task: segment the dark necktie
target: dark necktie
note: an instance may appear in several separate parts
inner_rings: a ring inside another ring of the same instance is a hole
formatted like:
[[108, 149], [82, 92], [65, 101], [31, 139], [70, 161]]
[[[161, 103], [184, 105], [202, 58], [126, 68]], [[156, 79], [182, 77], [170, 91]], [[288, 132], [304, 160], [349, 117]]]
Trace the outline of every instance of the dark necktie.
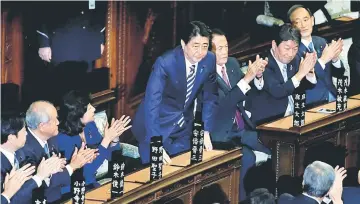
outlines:
[[47, 156], [47, 158], [50, 158], [50, 154], [47, 142], [44, 147], [44, 150]]

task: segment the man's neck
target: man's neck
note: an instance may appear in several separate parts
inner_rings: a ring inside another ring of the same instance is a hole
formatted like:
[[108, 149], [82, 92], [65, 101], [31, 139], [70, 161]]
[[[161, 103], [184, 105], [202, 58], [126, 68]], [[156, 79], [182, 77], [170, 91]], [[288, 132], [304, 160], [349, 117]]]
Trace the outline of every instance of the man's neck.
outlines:
[[307, 41], [310, 42], [311, 40], [311, 34], [310, 36], [304, 37], [302, 37], [302, 39]]
[[18, 149], [8, 142], [7, 142], [1, 145], [2, 150], [3, 149], [11, 153], [15, 153]]
[[41, 132], [37, 130], [30, 129], [28, 130], [31, 130], [32, 133], [36, 135], [33, 135], [37, 137], [45, 143], [46, 143], [48, 139], [49, 138], [41, 134]]

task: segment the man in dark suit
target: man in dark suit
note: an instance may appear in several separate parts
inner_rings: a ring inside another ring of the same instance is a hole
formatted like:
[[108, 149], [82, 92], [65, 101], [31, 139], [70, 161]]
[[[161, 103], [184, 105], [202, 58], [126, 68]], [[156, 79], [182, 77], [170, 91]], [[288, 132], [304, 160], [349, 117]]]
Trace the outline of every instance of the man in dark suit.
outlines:
[[142, 161], [144, 164], [149, 162], [150, 156], [150, 138], [154, 136], [162, 136], [164, 149], [164, 163], [171, 161], [167, 154], [172, 155], [189, 150], [190, 146], [190, 140], [194, 117], [193, 113], [194, 107], [194, 101], [200, 92], [203, 92], [202, 113], [202, 119], [204, 122], [204, 141], [205, 149], [211, 150], [212, 146], [209, 133], [212, 127], [213, 111], [217, 104], [217, 94], [215, 72], [215, 58], [214, 54], [208, 51], [209, 41], [211, 32], [204, 23], [197, 21], [191, 21], [185, 28], [181, 30], [181, 45], [165, 53], [157, 59], [153, 66], [153, 70], [148, 81], [145, 96], [136, 113], [133, 123], [132, 131], [134, 135], [139, 143], [139, 149]]
[[242, 164], [240, 174], [240, 201], [246, 198], [243, 182], [245, 176], [248, 169], [255, 164], [255, 156], [252, 150], [254, 150], [270, 154], [269, 150], [259, 142], [257, 132], [254, 131], [256, 127], [250, 120], [249, 117], [250, 113], [245, 110], [243, 104], [247, 96], [247, 92], [253, 87], [262, 88], [263, 84], [262, 74], [264, 69], [268, 62], [258, 57], [254, 63], [250, 62], [248, 70], [246, 74], [242, 73], [239, 64], [236, 59], [228, 56], [228, 43], [224, 33], [218, 29], [212, 29], [212, 50], [216, 56], [216, 61], [217, 81], [219, 97], [219, 106], [213, 111], [215, 112], [214, 116], [218, 122], [213, 127], [212, 131], [210, 132], [212, 141], [214, 146], [218, 143], [230, 143], [230, 146], [234, 146], [244, 145], [242, 149]]
[[314, 17], [310, 11], [310, 10], [301, 5], [293, 5], [288, 12], [288, 19], [294, 26], [300, 30], [301, 36], [301, 42], [298, 51], [298, 56], [302, 57], [306, 52], [316, 53], [318, 59], [315, 68], [315, 73], [317, 77], [317, 83], [315, 87], [306, 91], [306, 104], [318, 104], [330, 102], [336, 100], [336, 88], [332, 81], [332, 77], [339, 77], [343, 76], [345, 69], [339, 57], [343, 47], [343, 40], [332, 41], [328, 46], [325, 39], [320, 37], [311, 35], [313, 30], [314, 22]]
[[[1, 119], [1, 144], [0, 148], [1, 152], [1, 179], [2, 185], [5, 180], [7, 174], [13, 174], [12, 170], [17, 170], [19, 169], [24, 172], [28, 173], [31, 179], [24, 183], [20, 190], [13, 196], [6, 193], [4, 197], [10, 202], [10, 196], [11, 198], [11, 202], [16, 203], [31, 203], [32, 195], [32, 191], [37, 188], [41, 186], [44, 179], [52, 174], [59, 172], [62, 168], [65, 162], [66, 161], [56, 157], [52, 157], [46, 160], [42, 160], [39, 166], [38, 166], [36, 175], [32, 176], [31, 175], [35, 170], [35, 166], [30, 167], [30, 163], [25, 165], [26, 161], [24, 161], [25, 155], [21, 153], [15, 153], [19, 149], [23, 147], [25, 143], [27, 135], [25, 127], [24, 117], [23, 116], [11, 114], [7, 115], [2, 114]], [[3, 185], [0, 186], [3, 188]]]
[[342, 182], [346, 175], [346, 170], [343, 168], [335, 167], [335, 169], [329, 165], [323, 162], [315, 161], [307, 166], [304, 172], [303, 179], [303, 193], [295, 197], [289, 194], [281, 194], [278, 200], [278, 204], [321, 204], [325, 197], [329, 196], [333, 203], [334, 204], [343, 204], [342, 198], [341, 198], [343, 190]]
[[[42, 158], [49, 158], [52, 154], [58, 155], [59, 153], [57, 145], [57, 141], [55, 137], [58, 133], [58, 126], [59, 122], [57, 118], [57, 110], [51, 103], [43, 101], [38, 101], [31, 104], [26, 114], [26, 121], [28, 128], [27, 138], [24, 146], [15, 153], [25, 155], [25, 160], [37, 164], [41, 162]], [[75, 149], [70, 162], [62, 172], [52, 174], [51, 178], [48, 177], [44, 179], [44, 193], [48, 204], [49, 203], [53, 203], [61, 198], [61, 186], [66, 185], [70, 185], [70, 177], [72, 173], [86, 164], [91, 162], [96, 156], [94, 149], [85, 149], [84, 145], [79, 150]]]
[[358, 20], [358, 22], [355, 28], [355, 30], [352, 38], [353, 42], [348, 52], [348, 61], [350, 69], [350, 77], [349, 96], [352, 96], [360, 93], [360, 65], [360, 20]]
[[83, 61], [88, 63], [90, 70], [93, 61], [101, 57], [102, 52], [104, 48], [104, 40], [107, 6], [107, 2], [95, 1], [92, 6], [89, 2], [56, 2], [46, 3], [42, 2], [37, 4], [41, 9], [41, 19], [38, 19], [40, 23], [39, 28], [36, 30], [38, 37], [40, 47], [39, 50], [39, 55], [42, 60], [53, 63], [56, 65], [63, 62], [70, 61], [80, 62]]
[[299, 31], [288, 24], [284, 24], [280, 29], [280, 31], [275, 40], [272, 41], [272, 47], [268, 56], [268, 63], [263, 75], [264, 85], [263, 90], [251, 90], [251, 96], [246, 103], [246, 109], [251, 111], [252, 116], [252, 120], [256, 125], [275, 119], [293, 114], [294, 108], [294, 100], [292, 94], [294, 94], [296, 89], [303, 90], [314, 87], [316, 83], [316, 78], [312, 70], [315, 64], [316, 59], [315, 54], [307, 53], [304, 59], [297, 57], [298, 46], [300, 41], [300, 35]]

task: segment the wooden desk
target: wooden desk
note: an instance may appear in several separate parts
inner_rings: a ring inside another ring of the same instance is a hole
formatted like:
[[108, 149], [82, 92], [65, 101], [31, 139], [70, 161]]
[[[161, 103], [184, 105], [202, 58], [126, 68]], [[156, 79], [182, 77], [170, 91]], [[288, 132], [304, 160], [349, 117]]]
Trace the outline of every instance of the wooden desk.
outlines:
[[[224, 151], [216, 150], [209, 152], [205, 151], [203, 157], [203, 162], [195, 165], [189, 166], [190, 162], [190, 152], [185, 153], [173, 158], [171, 166], [163, 166], [163, 179], [150, 183], [149, 174], [150, 168], [146, 168], [131, 174], [125, 176], [124, 195], [114, 200], [110, 200], [110, 193], [111, 183], [107, 183], [98, 188], [91, 191], [87, 192], [85, 196], [87, 204], [114, 203], [122, 204], [129, 203], [151, 203], [155, 202], [164, 203], [168, 203], [177, 198], [181, 199], [185, 203], [192, 203], [192, 199], [196, 192], [206, 186], [216, 183], [220, 184], [223, 190], [228, 196], [231, 203], [238, 203], [238, 199], [240, 172], [240, 166], [241, 152], [239, 148], [231, 151]], [[72, 204], [69, 200], [66, 204]]]
[[275, 171], [277, 180], [282, 175], [301, 175], [303, 172], [303, 159], [306, 149], [312, 146], [328, 141], [346, 146], [349, 153], [345, 161], [346, 167], [349, 167], [359, 165], [360, 161], [359, 155], [360, 137], [360, 95], [359, 95], [348, 98], [348, 109], [344, 112], [329, 114], [320, 113], [316, 112], [321, 108], [335, 109], [335, 102], [316, 107], [307, 111], [305, 115], [305, 125], [301, 127], [292, 127], [292, 116], [285, 117], [275, 121], [257, 127], [261, 139], [264, 143], [266, 145], [272, 149], [272, 155], [273, 167]]

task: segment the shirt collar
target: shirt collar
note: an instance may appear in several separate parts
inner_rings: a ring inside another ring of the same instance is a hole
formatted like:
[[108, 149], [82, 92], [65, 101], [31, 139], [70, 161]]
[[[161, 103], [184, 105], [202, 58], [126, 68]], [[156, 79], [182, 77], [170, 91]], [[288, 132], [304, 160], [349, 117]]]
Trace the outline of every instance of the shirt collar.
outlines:
[[14, 166], [15, 153], [12, 153], [8, 151], [1, 147], [0, 148], [1, 153], [5, 154], [4, 155], [9, 161], [12, 166]]
[[281, 69], [285, 66], [283, 65], [287, 65], [283, 63], [279, 61], [278, 61], [274, 55], [272, 48], [270, 51], [273, 57], [277, 63], [280, 69], [281, 72], [283, 70]]
[[186, 57], [185, 56], [185, 60], [186, 66], [187, 68], [192, 67], [190, 66], [195, 65], [195, 69], [197, 67], [198, 63], [198, 62], [194, 64], [190, 63]]
[[320, 204], [321, 204], [321, 201], [320, 201], [315, 197], [309, 195], [305, 193], [302, 193], [303, 195], [313, 199], [315, 200]]
[[47, 143], [45, 140], [45, 142], [38, 137], [29, 127], [28, 129], [31, 134], [32, 134], [42, 147], [43, 149], [44, 147]]
[[309, 44], [312, 42], [312, 38], [311, 37], [310, 41], [303, 39], [301, 39], [301, 42], [308, 48], [309, 48]]
[[218, 72], [219, 74], [222, 73], [222, 67], [225, 67], [225, 71], [226, 69], [226, 65], [225, 64], [221, 66], [217, 64], [216, 65], [217, 74]]

